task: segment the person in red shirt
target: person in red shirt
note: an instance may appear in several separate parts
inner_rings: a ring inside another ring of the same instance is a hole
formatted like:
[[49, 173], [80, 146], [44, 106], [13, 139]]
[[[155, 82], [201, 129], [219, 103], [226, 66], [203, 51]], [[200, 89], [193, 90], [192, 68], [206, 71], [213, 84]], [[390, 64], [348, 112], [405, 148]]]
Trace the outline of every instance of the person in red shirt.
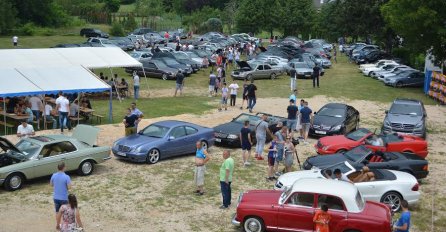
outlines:
[[329, 232], [329, 223], [331, 219], [331, 215], [327, 212], [328, 210], [327, 204], [326, 206], [325, 204], [321, 206], [321, 210], [318, 210], [315, 214], [313, 220], [313, 221], [315, 224], [315, 231], [318, 232]]
[[166, 45], [169, 41], [169, 38], [170, 36], [168, 32], [166, 31], [165, 35], [164, 33], [164, 37], [166, 40]]

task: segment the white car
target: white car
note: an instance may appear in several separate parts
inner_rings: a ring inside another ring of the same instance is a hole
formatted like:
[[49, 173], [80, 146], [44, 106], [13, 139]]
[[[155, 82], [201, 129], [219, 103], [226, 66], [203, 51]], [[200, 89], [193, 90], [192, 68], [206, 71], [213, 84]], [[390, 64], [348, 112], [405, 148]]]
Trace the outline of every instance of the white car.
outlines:
[[378, 80], [384, 81], [384, 79], [391, 77], [396, 76], [396, 75], [408, 70], [414, 70], [413, 68], [409, 67], [402, 67], [397, 69], [392, 72], [388, 73], [384, 73], [380, 74], [380, 77], [379, 75]]
[[379, 65], [381, 65], [385, 63], [392, 63], [396, 61], [390, 60], [380, 60], [375, 63], [367, 64], [363, 64], [359, 66], [359, 68], [361, 72], [365, 69], [371, 67], [375, 67]]
[[388, 63], [381, 63], [376, 66], [368, 67], [364, 69], [363, 69], [362, 73], [366, 76], [370, 76], [372, 72], [379, 71], [383, 70], [383, 67], [390, 64], [398, 65], [398, 63], [397, 63], [393, 61], [394, 62]]
[[[397, 211], [401, 209], [401, 203], [403, 199], [407, 201], [411, 205], [417, 204], [420, 198], [419, 185], [416, 179], [413, 175], [404, 172], [391, 170], [379, 169], [370, 170], [375, 174], [375, 180], [363, 182], [354, 183], [366, 200], [384, 203], [390, 205], [393, 211]], [[305, 178], [318, 178], [327, 179], [325, 175], [327, 170], [331, 170], [333, 174], [335, 169], [340, 169], [342, 173], [351, 179], [361, 173], [361, 172], [352, 167], [348, 162], [343, 163], [339, 163], [325, 169], [314, 169], [287, 173], [279, 177], [274, 187], [277, 190], [282, 190], [286, 187], [291, 187], [295, 181]], [[340, 191], [335, 189], [332, 191]]]
[[394, 66], [392, 69], [385, 71], [374, 72], [372, 75], [374, 75], [375, 78], [381, 81], [385, 80], [384, 79], [384, 75], [388, 75], [389, 74], [393, 75], [396, 72], [400, 70], [407, 70], [412, 69], [411, 67], [403, 65], [398, 65], [400, 66]]

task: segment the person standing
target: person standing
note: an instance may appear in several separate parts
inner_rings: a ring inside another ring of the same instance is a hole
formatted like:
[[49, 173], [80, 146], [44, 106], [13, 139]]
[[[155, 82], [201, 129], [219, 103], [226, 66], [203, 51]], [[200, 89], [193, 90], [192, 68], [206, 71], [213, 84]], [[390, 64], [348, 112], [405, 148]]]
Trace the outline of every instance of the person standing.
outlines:
[[294, 64], [292, 63], [289, 65], [291, 66], [290, 73], [290, 85], [291, 91], [296, 91], [297, 87], [296, 83], [297, 77], [297, 73], [294, 67]]
[[133, 79], [134, 95], [134, 99], [137, 101], [139, 97], [140, 82], [140, 78], [135, 70], [133, 73]]
[[239, 90], [239, 86], [235, 81], [234, 79], [230, 85], [229, 84], [230, 94], [230, 106], [235, 106], [236, 102], [237, 94], [238, 88]]
[[83, 228], [83, 224], [80, 217], [80, 213], [78, 208], [78, 204], [76, 196], [73, 194], [69, 194], [68, 197], [68, 203], [61, 206], [59, 211], [57, 214], [57, 219], [56, 230], [57, 230], [61, 232], [70, 232], [75, 231], [76, 228]]
[[181, 96], [183, 91], [184, 81], [185, 78], [183, 74], [181, 68], [176, 75], [176, 88], [174, 96], [175, 98], [177, 95], [178, 89], [180, 92], [180, 96]]
[[217, 77], [216, 76], [213, 72], [212, 70], [211, 70], [209, 78], [209, 95], [210, 93], [209, 97], [213, 97], [215, 93], [214, 90], [215, 92], [216, 81]]
[[393, 227], [393, 230], [396, 232], [409, 232], [410, 227], [411, 215], [410, 211], [409, 210], [409, 205], [407, 201], [406, 200], [402, 200], [401, 204], [402, 210], [401, 216]]
[[59, 114], [59, 123], [61, 131], [62, 134], [65, 127], [67, 127], [67, 125], [69, 126], [68, 129], [71, 130], [71, 128], [69, 124], [68, 123], [69, 103], [68, 99], [64, 96], [62, 91], [59, 92], [59, 96], [56, 100], [56, 108]]
[[308, 144], [307, 140], [310, 127], [312, 119], [312, 111], [308, 106], [308, 102], [305, 101], [303, 106], [300, 111], [301, 117], [301, 124], [303, 132], [304, 144]]
[[204, 194], [204, 190], [205, 170], [206, 170], [205, 165], [210, 159], [210, 157], [207, 151], [202, 145], [201, 141], [197, 141], [196, 144], [196, 148], [197, 148], [196, 152], [195, 161], [195, 173], [194, 178], [197, 188], [198, 189], [194, 192], [199, 195], [203, 195]]
[[132, 114], [132, 110], [133, 109], [129, 108], [127, 109], [127, 113], [123, 120], [123, 123], [125, 127], [125, 136], [130, 136], [128, 135], [136, 134], [136, 130], [135, 123], [138, 119], [138, 117], [136, 114]]
[[30, 136], [34, 136], [35, 134], [35, 132], [33, 126], [27, 123], [27, 121], [26, 119], [21, 122], [21, 125], [18, 126], [17, 131], [17, 136], [20, 138], [28, 138]]
[[71, 180], [69, 176], [65, 173], [65, 164], [66, 163], [62, 162], [58, 164], [57, 169], [58, 167], [58, 172], [54, 173], [51, 177], [50, 182], [50, 184], [53, 188], [53, 197], [55, 208], [56, 214], [58, 213], [61, 206], [68, 203], [68, 191], [70, 187], [71, 189]]
[[272, 138], [273, 136], [268, 127], [268, 123], [267, 122], [268, 117], [266, 114], [262, 114], [262, 118], [256, 125], [256, 130], [255, 128], [256, 136], [256, 142], [257, 140], [256, 147], [256, 151], [255, 156], [257, 160], [265, 160], [262, 156], [266, 140], [267, 134], [268, 133]]
[[316, 63], [314, 67], [313, 68], [313, 72], [312, 76], [313, 82], [313, 88], [317, 87], [316, 86], [316, 82], [317, 84], [318, 89], [319, 87], [319, 80], [321, 69], [317, 63]]
[[14, 35], [12, 38], [12, 42], [14, 47], [17, 47], [18, 45], [18, 36]]
[[333, 58], [335, 63], [337, 63], [337, 51], [336, 46], [337, 45], [333, 44]]
[[240, 140], [242, 151], [242, 158], [244, 167], [248, 166], [250, 165], [249, 160], [249, 159], [251, 155], [252, 140], [251, 135], [251, 130], [249, 127], [250, 123], [248, 119], [247, 121], [244, 122], [244, 125], [240, 132]]
[[331, 215], [328, 212], [328, 207], [326, 204], [322, 204], [324, 205], [321, 205], [321, 209], [317, 211], [316, 212], [313, 218], [313, 221], [315, 225], [315, 231], [318, 232], [329, 232], [329, 223], [331, 219]]
[[[283, 172], [279, 172], [279, 165], [282, 161], [283, 162], [284, 151], [284, 147], [286, 140], [285, 138], [288, 136], [288, 130], [286, 126], [282, 126], [280, 130], [276, 131], [275, 135], [277, 138], [277, 143], [276, 147], [277, 151], [277, 157], [276, 157], [274, 166], [275, 174], [276, 176], [280, 176], [282, 173]], [[278, 124], [278, 126], [280, 122], [281, 123], [280, 121]]]
[[295, 106], [295, 101], [291, 99], [289, 102], [289, 106], [287, 108], [288, 117], [287, 118], [287, 125], [291, 134], [292, 137], [296, 129], [297, 121], [298, 109], [296, 105]]
[[222, 94], [221, 105], [219, 109], [220, 112], [224, 106], [225, 110], [227, 110], [227, 102], [229, 89], [226, 87], [226, 83], [223, 83], [222, 86]]
[[136, 106], [136, 103], [134, 102], [132, 103], [131, 104], [131, 113], [137, 116], [137, 120], [135, 122], [135, 132], [137, 132], [137, 128], [139, 123], [142, 119], [144, 115], [143, 116], [143, 112], [139, 110]]
[[247, 87], [246, 95], [248, 99], [248, 108], [250, 113], [254, 112], [252, 111], [256, 103], [256, 94], [257, 88], [254, 84], [254, 79], [252, 79], [251, 82]]
[[285, 172], [287, 172], [287, 173], [292, 171], [292, 166], [294, 162], [294, 156], [295, 148], [292, 142], [292, 137], [289, 135], [286, 140], [284, 146], [284, 158]]
[[245, 77], [243, 85], [243, 87], [242, 100], [242, 104], [240, 108], [240, 110], [243, 110], [244, 104], [246, 100], [247, 106], [248, 104], [247, 89], [248, 85], [248, 81]]
[[274, 167], [275, 161], [277, 157], [277, 137], [275, 134], [274, 137], [268, 149], [268, 162], [267, 175], [268, 175], [266, 178], [267, 180], [272, 181], [276, 179], [274, 175]]
[[224, 160], [220, 168], [220, 183], [222, 196], [223, 200], [223, 204], [220, 207], [220, 209], [227, 209], [231, 204], [231, 185], [233, 177], [234, 165], [234, 161], [232, 157], [230, 157], [230, 151], [228, 150], [224, 150], [223, 153], [223, 158]]
[[29, 101], [31, 105], [31, 109], [36, 119], [37, 123], [37, 129], [40, 130], [40, 113], [43, 108], [43, 104], [41, 99], [36, 95], [33, 95], [29, 100]]

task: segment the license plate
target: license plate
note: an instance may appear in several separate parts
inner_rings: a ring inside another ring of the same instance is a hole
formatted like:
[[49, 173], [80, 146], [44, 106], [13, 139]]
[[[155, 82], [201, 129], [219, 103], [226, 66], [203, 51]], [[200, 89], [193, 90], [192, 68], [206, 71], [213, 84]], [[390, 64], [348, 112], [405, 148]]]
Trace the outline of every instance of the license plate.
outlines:
[[217, 142], [221, 142], [221, 139], [217, 138], [214, 140]]
[[126, 154], [122, 152], [117, 152], [117, 155], [121, 156], [126, 157]]
[[315, 130], [315, 133], [320, 134], [324, 134], [325, 136], [326, 132], [327, 131], [323, 131]]

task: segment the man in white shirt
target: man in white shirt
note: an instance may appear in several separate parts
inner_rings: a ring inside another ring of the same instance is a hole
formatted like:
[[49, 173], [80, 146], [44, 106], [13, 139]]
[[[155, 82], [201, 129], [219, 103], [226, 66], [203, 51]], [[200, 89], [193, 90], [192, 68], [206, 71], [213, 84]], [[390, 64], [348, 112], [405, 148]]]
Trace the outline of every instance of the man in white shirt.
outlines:
[[68, 129], [71, 130], [71, 127], [68, 122], [69, 104], [69, 102], [67, 98], [63, 95], [62, 91], [59, 92], [59, 96], [56, 100], [56, 109], [58, 110], [59, 114], [59, 124], [61, 129], [61, 133], [63, 133], [64, 128], [68, 125], [69, 126]]
[[47, 104], [45, 106], [44, 112], [43, 116], [44, 115], [46, 121], [52, 121], [53, 127], [53, 129], [56, 129], [57, 127], [57, 123], [56, 119], [51, 115], [53, 115], [52, 113], [53, 109], [51, 105]]
[[230, 94], [230, 106], [235, 106], [237, 94], [238, 88], [239, 90], [239, 86], [235, 81], [234, 79], [230, 85], [229, 84]]
[[26, 120], [23, 120], [21, 124], [21, 125], [18, 126], [17, 132], [17, 136], [21, 138], [28, 138], [30, 136], [36, 135], [35, 134], [33, 126], [27, 123]]
[[337, 180], [343, 181], [351, 183], [353, 183], [346, 175], [342, 173], [340, 169], [335, 169], [334, 172], [334, 174]]
[[135, 70], [133, 73], [133, 77], [134, 93], [134, 99], [138, 101], [139, 95], [140, 79]]
[[13, 46], [16, 47], [18, 46], [18, 36], [13, 36], [12, 38]]
[[43, 110], [43, 104], [41, 99], [36, 95], [33, 95], [29, 100], [29, 101], [31, 105], [31, 109], [33, 113], [36, 118], [37, 124], [37, 128], [40, 129], [40, 112], [42, 108]]

